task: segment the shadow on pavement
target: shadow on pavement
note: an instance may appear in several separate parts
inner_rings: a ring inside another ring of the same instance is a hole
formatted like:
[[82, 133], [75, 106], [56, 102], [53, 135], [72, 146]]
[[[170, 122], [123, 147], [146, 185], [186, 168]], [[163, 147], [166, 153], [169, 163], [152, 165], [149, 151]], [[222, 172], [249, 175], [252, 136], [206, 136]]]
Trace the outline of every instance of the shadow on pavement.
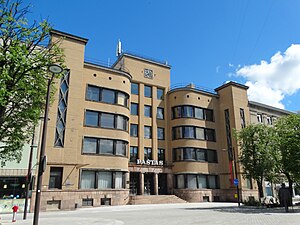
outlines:
[[233, 206], [235, 207], [208, 207], [190, 208], [186, 208], [186, 210], [211, 210], [219, 212], [230, 213], [234, 213], [253, 214], [274, 214], [278, 213], [295, 214], [300, 214], [300, 207], [289, 207], [289, 212], [285, 212], [285, 210], [283, 207], [271, 208], [265, 208], [251, 207], [247, 207], [243, 206], [239, 207]]

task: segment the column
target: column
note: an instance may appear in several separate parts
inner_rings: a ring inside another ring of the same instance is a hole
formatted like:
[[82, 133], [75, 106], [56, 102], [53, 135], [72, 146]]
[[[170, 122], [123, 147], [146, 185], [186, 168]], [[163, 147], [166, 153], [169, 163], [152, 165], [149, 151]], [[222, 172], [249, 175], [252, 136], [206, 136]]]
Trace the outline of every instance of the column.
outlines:
[[154, 181], [154, 195], [158, 195], [158, 174], [156, 173], [155, 172], [153, 177]]
[[140, 195], [144, 195], [144, 173], [141, 172], [139, 175], [140, 188], [139, 193]]

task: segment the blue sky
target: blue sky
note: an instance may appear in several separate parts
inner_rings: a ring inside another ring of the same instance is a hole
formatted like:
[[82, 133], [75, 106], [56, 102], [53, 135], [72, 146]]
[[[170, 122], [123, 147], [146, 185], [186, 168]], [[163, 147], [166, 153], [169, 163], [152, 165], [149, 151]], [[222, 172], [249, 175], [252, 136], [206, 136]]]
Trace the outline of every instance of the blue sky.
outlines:
[[171, 76], [171, 85], [193, 83], [199, 86], [213, 89], [230, 80], [249, 85], [249, 99], [293, 111], [300, 110], [300, 28], [300, 1], [294, 0], [173, 0], [118, 0], [88, 0], [84, 1], [76, 0], [24, 0], [24, 3], [32, 3], [29, 20], [47, 18], [56, 29], [90, 39], [86, 49], [86, 58], [102, 62], [114, 61], [116, 45], [120, 37], [123, 50], [138, 53], [142, 55], [168, 61], [172, 65]]

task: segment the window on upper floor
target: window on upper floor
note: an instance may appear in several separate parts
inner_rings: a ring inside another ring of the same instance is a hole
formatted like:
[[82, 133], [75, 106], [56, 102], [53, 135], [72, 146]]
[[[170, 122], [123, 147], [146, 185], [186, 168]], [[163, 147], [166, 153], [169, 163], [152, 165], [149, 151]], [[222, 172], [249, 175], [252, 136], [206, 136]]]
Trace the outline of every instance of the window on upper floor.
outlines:
[[131, 83], [131, 94], [133, 94], [138, 95], [139, 93], [139, 84], [135, 83]]
[[130, 136], [133, 137], [138, 137], [138, 124], [131, 124], [130, 127]]
[[138, 107], [139, 105], [136, 103], [131, 103], [131, 108], [130, 109], [131, 115], [138, 115], [138, 110], [139, 112]]
[[148, 105], [144, 105], [144, 116], [147, 117], [152, 117], [152, 107]]
[[152, 127], [150, 126], [144, 126], [144, 138], [149, 139], [153, 138], [152, 137]]
[[176, 106], [172, 108], [172, 119], [183, 118], [192, 118], [204, 120], [209, 121], [214, 121], [214, 117], [213, 110], [209, 109], [206, 109], [194, 106], [187, 105], [183, 105], [181, 106]]
[[144, 160], [152, 160], [153, 159], [152, 156], [152, 148], [145, 147], [144, 150]]
[[157, 139], [160, 140], [164, 140], [165, 136], [164, 138], [165, 135], [164, 134], [164, 128], [158, 127], [157, 130]]
[[262, 114], [257, 114], [257, 122], [259, 123], [263, 123], [263, 121]]
[[173, 140], [180, 139], [194, 139], [212, 141], [216, 141], [215, 138], [215, 130], [213, 129], [199, 127], [191, 126], [180, 126], [176, 127], [173, 127], [172, 130], [172, 136]]
[[128, 107], [128, 105], [129, 95], [121, 91], [110, 89], [99, 87], [91, 85], [88, 85], [87, 88], [86, 96], [86, 100], [93, 101], [102, 102], [110, 104], [122, 105], [123, 106]]
[[266, 119], [268, 125], [273, 125], [273, 121], [271, 116], [267, 116]]
[[130, 146], [130, 162], [136, 162], [138, 158], [138, 147], [134, 146]]
[[155, 118], [163, 120], [164, 118], [164, 108], [157, 107], [157, 117]]
[[158, 148], [158, 159], [159, 161], [163, 161], [164, 163], [165, 159], [165, 150], [161, 148]]
[[160, 100], [164, 99], [164, 89], [158, 88], [157, 89], [157, 99]]
[[144, 96], [150, 98], [152, 98], [152, 87], [150, 86], [145, 85], [144, 88]]

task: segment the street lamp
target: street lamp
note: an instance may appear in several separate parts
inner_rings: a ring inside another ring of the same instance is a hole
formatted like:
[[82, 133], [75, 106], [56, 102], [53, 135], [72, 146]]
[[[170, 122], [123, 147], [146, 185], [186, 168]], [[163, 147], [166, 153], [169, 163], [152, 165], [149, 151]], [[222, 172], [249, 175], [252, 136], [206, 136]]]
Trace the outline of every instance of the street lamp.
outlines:
[[50, 94], [50, 90], [51, 84], [54, 78], [55, 74], [59, 74], [64, 70], [61, 66], [54, 64], [48, 66], [48, 69], [52, 74], [50, 78], [48, 78], [47, 88], [47, 92], [45, 108], [43, 124], [43, 129], [42, 136], [40, 153], [38, 170], [37, 181], [36, 195], [35, 204], [34, 214], [33, 225], [38, 225], [39, 214], [40, 208], [41, 193], [42, 181], [43, 172], [45, 171], [46, 165], [46, 157], [45, 153], [46, 141], [47, 132], [48, 118], [49, 108]]

